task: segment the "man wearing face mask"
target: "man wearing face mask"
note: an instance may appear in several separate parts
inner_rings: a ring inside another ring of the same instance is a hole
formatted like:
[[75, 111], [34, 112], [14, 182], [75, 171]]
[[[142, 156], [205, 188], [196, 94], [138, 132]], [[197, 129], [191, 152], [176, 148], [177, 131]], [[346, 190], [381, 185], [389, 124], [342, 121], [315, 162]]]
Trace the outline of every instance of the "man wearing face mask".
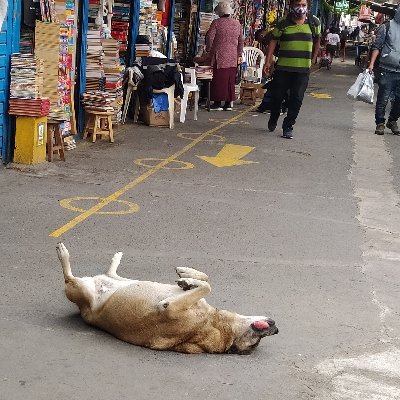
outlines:
[[273, 37], [268, 49], [264, 71], [269, 76], [273, 60], [273, 55], [279, 41], [278, 61], [275, 66], [272, 89], [272, 105], [268, 128], [270, 132], [275, 131], [280, 114], [282, 102], [287, 92], [289, 93], [287, 114], [282, 125], [283, 133], [282, 138], [293, 139], [293, 128], [300, 110], [308, 83], [311, 65], [316, 62], [316, 58], [320, 47], [320, 37], [321, 27], [318, 18], [308, 13], [307, 0], [291, 0], [288, 15], [279, 21], [272, 33]]
[[398, 126], [397, 121], [400, 116], [400, 5], [396, 11], [394, 18], [388, 23], [384, 23], [379, 27], [373, 49], [370, 62], [368, 69], [372, 71], [378, 55], [380, 55], [379, 66], [379, 70], [377, 74], [378, 91], [375, 112], [375, 119], [376, 125], [375, 134], [379, 135], [383, 135], [385, 130], [385, 114], [387, 103], [392, 93], [394, 98], [386, 127], [389, 128], [394, 135], [400, 135], [400, 131]]

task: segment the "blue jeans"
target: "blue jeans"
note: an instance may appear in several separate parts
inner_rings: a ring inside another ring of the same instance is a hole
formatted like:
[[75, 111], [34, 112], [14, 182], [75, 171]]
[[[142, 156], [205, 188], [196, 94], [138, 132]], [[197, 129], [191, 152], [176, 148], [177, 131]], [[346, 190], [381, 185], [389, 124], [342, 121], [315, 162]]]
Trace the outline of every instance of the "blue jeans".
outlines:
[[387, 104], [391, 95], [394, 96], [394, 100], [392, 101], [390, 114], [389, 115], [389, 121], [397, 121], [400, 116], [400, 72], [394, 72], [386, 70], [382, 70], [378, 78], [378, 90], [376, 106], [375, 111], [375, 120], [376, 124], [385, 123], [385, 113]]

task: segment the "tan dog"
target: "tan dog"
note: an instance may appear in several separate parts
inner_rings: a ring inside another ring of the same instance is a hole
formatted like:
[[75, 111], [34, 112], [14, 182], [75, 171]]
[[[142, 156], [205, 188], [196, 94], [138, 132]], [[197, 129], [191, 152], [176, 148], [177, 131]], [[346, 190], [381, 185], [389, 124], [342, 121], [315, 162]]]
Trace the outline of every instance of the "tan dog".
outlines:
[[161, 350], [172, 350], [187, 353], [249, 353], [258, 345], [262, 337], [279, 333], [273, 320], [260, 316], [244, 316], [234, 313], [216, 309], [207, 304], [204, 297], [211, 291], [207, 275], [191, 268], [175, 268], [180, 278], [175, 285], [126, 279], [117, 275], [116, 271], [123, 253], [116, 253], [106, 274], [91, 277], [77, 278], [72, 275], [68, 251], [63, 244], [59, 243], [56, 248], [63, 268], [66, 297], [79, 307], [82, 318], [88, 323], [104, 330], [122, 340], [133, 344]]

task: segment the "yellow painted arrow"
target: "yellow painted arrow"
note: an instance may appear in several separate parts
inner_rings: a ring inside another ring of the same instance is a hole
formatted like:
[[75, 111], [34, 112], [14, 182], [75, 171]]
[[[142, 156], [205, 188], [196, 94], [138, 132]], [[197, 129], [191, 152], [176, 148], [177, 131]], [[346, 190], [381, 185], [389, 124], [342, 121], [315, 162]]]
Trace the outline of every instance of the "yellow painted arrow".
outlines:
[[226, 144], [222, 149], [215, 157], [205, 156], [196, 156], [201, 159], [215, 166], [220, 167], [234, 166], [247, 164], [258, 163], [258, 162], [242, 160], [242, 158], [251, 152], [256, 147], [238, 145], [232, 144]]

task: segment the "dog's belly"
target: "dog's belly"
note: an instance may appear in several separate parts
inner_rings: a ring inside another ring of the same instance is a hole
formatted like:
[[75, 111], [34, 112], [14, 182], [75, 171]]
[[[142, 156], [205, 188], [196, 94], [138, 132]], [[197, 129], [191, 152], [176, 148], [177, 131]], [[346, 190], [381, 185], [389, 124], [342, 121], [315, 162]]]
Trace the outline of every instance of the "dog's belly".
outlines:
[[171, 285], [154, 282], [139, 281], [126, 287], [118, 289], [105, 303], [102, 307], [89, 315], [81, 315], [87, 322], [108, 332], [120, 339], [133, 344], [154, 348], [170, 348], [180, 341], [180, 337], [193, 331], [201, 324], [209, 306], [204, 299], [200, 300], [197, 306], [182, 312], [181, 318], [172, 321], [163, 310], [158, 308], [158, 303], [168, 297], [177, 294], [182, 293], [182, 289], [175, 285]]

